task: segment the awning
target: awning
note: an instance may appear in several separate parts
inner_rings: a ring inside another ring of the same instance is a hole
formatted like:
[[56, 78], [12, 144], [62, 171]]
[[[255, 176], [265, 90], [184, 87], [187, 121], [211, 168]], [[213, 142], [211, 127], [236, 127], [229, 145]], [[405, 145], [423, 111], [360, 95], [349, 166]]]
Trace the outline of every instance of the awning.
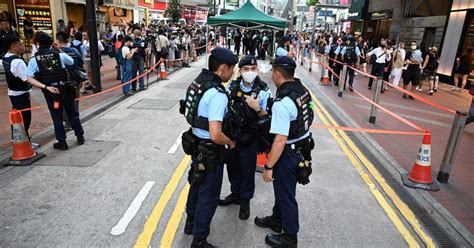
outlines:
[[365, 3], [365, 0], [352, 0], [352, 2], [348, 12], [348, 20], [355, 20], [362, 19], [363, 12]]
[[209, 17], [207, 23], [212, 26], [228, 24], [234, 26], [241, 28], [253, 29], [268, 28], [284, 30], [286, 26], [286, 21], [281, 19], [276, 18], [268, 15], [259, 10], [248, 0], [242, 7], [236, 10], [221, 16]]
[[135, 9], [137, 8], [137, 0], [103, 0], [103, 5], [106, 6], [121, 8], [134, 10]]

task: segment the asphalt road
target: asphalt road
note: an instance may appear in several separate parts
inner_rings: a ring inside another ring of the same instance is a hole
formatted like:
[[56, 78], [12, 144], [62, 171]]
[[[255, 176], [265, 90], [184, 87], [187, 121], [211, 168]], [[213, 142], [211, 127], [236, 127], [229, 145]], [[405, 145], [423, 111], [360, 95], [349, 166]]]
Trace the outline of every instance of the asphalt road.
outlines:
[[[186, 87], [197, 75], [203, 66], [201, 61], [170, 76], [170, 80], [154, 84], [146, 91], [141, 92], [85, 123], [86, 146], [77, 147], [73, 133], [69, 137], [70, 150], [63, 152], [53, 151], [50, 144], [43, 147], [48, 156], [27, 170], [23, 168], [11, 168], [8, 173], [0, 174], [0, 181], [9, 180], [5, 177], [16, 173], [22, 175], [0, 188], [0, 247], [96, 247], [100, 246], [119, 247], [189, 247], [192, 237], [184, 235], [182, 231], [185, 218], [183, 212], [188, 188], [186, 180], [189, 158], [185, 156], [179, 143], [181, 132], [189, 128], [183, 117], [178, 114], [178, 100], [184, 96]], [[406, 213], [393, 204], [372, 173], [361, 167], [341, 142], [341, 138], [335, 132], [322, 129], [313, 129], [313, 136], [317, 144], [313, 154], [313, 172], [310, 185], [298, 186], [297, 195], [299, 206], [301, 230], [298, 237], [300, 247], [388, 247], [425, 246], [426, 241], [407, 219]], [[255, 198], [251, 201], [251, 218], [246, 221], [238, 220], [238, 206], [219, 207], [213, 219], [209, 241], [221, 247], [265, 247], [264, 238], [268, 231], [257, 227], [253, 224], [253, 216], [270, 214], [274, 199], [272, 185], [261, 181], [261, 175], [257, 173]], [[221, 196], [229, 194], [229, 183], [225, 174]], [[317, 109], [318, 117], [314, 122], [323, 123], [328, 122], [321, 109]], [[271, 85], [270, 76], [268, 72], [261, 77]]]

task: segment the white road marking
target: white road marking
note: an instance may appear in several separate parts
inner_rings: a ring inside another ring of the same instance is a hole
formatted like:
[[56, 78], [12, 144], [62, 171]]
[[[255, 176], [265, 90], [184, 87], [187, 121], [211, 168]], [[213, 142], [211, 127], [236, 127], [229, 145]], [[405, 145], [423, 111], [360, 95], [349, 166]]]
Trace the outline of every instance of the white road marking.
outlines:
[[177, 149], [178, 149], [181, 144], [181, 137], [184, 132], [183, 130], [179, 135], [174, 143], [169, 149], [167, 153], [170, 154], [171, 154], [175, 153]]
[[151, 189], [155, 183], [154, 181], [147, 181], [146, 183], [139, 192], [126, 211], [122, 217], [119, 221], [111, 230], [110, 234], [115, 236], [123, 234], [131, 221], [135, 216], [139, 210], [143, 202], [149, 193]]

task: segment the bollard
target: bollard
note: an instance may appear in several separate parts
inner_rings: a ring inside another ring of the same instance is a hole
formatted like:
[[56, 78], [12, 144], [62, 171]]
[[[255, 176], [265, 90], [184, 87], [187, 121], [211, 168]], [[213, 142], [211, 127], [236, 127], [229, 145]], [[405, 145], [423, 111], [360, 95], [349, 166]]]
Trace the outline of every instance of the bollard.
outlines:
[[[383, 83], [382, 78], [378, 77], [376, 83], [376, 87], [373, 98], [373, 102], [377, 103], [378, 105], [379, 101], [379, 98]], [[377, 108], [373, 103], [371, 107], [371, 112], [369, 120], [369, 123], [374, 124], [375, 124], [376, 120]]]
[[312, 70], [313, 58], [313, 53], [314, 52], [310, 51], [309, 56], [309, 72], [313, 71]]
[[339, 76], [339, 89], [338, 96], [341, 97], [343, 96], [343, 90], [344, 92], [347, 70], [347, 64], [345, 63], [344, 62], [342, 71]]
[[437, 180], [441, 183], [447, 183], [449, 178], [449, 174], [452, 169], [455, 157], [461, 138], [462, 133], [464, 129], [467, 117], [467, 112], [461, 111], [456, 111], [456, 114], [454, 118], [453, 123], [447, 145], [444, 153], [439, 172], [437, 176]]

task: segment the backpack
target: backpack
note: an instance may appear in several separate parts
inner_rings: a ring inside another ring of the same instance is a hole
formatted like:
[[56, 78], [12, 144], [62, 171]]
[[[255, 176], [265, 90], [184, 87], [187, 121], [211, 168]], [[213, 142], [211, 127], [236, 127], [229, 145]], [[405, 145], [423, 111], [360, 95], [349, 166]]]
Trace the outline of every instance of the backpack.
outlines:
[[352, 45], [348, 45], [347, 47], [346, 45], [346, 50], [343, 56], [343, 61], [349, 64], [354, 64], [357, 60], [356, 47]]
[[116, 59], [119, 64], [123, 64], [125, 59], [123, 56], [122, 49], [123, 47], [124, 46], [120, 47], [116, 55]]
[[74, 45], [73, 42], [70, 42], [70, 46], [71, 48], [75, 48], [81, 55], [82, 57], [83, 55], [81, 48], [83, 44], [81, 41], [78, 45]]
[[330, 46], [329, 57], [334, 59], [335, 57], [335, 51], [337, 48], [337, 44], [333, 44]]
[[436, 71], [439, 65], [439, 59], [437, 55], [432, 55], [432, 57], [430, 57], [430, 61], [432, 58], [432, 60], [426, 67], [427, 70], [432, 71]]

